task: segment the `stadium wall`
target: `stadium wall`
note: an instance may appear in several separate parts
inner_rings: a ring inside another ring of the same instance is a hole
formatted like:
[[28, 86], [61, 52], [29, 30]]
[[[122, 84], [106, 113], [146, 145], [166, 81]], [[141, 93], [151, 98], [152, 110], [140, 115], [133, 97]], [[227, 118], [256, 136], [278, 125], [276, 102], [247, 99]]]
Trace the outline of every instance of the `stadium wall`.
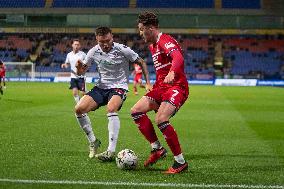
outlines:
[[[284, 87], [284, 80], [268, 80], [248, 79], [215, 79], [213, 80], [188, 80], [189, 85], [204, 85], [225, 86], [244, 86], [248, 87], [263, 86], [275, 86]], [[14, 82], [68, 82], [70, 81], [70, 77], [37, 77], [33, 79], [29, 78], [18, 77], [16, 78], [5, 78], [9, 81]], [[86, 82], [89, 83], [94, 83], [98, 81], [98, 77], [86, 77]], [[128, 82], [133, 83], [133, 78], [130, 78]], [[150, 80], [152, 84], [153, 82], [154, 84], [155, 80]]]
[[[284, 16], [258, 15], [227, 15], [197, 14], [160, 14], [159, 16], [161, 28], [198, 29], [284, 29]], [[136, 28], [136, 24], [137, 14], [79, 14], [57, 15], [26, 15], [22, 14], [16, 15], [8, 15], [10, 14], [0, 17], [0, 28], [19, 27], [54, 27], [58, 28], [67, 27], [78, 27], [93, 28], [100, 25], [109, 26], [113, 28]]]

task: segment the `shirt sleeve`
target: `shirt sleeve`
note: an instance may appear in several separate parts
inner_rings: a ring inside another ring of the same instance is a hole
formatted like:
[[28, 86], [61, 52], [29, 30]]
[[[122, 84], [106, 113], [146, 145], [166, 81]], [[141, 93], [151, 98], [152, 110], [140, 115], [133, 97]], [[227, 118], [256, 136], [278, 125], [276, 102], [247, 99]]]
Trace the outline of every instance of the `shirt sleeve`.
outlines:
[[160, 41], [160, 47], [165, 53], [166, 54], [171, 57], [172, 61], [172, 65], [170, 70], [176, 72], [174, 73], [178, 73], [183, 72], [184, 66], [184, 59], [182, 55], [182, 52], [180, 52], [179, 47], [176, 41], [172, 38], [168, 36], [166, 37]]
[[177, 43], [174, 39], [169, 37], [165, 37], [165, 38], [160, 40], [160, 49], [164, 51], [165, 53], [165, 54], [169, 55], [174, 51], [179, 49], [177, 45]]
[[65, 64], [69, 63], [70, 65], [69, 56], [69, 52], [66, 57]]
[[170, 71], [174, 71], [176, 73], [182, 73], [184, 70], [184, 59], [182, 55], [179, 51], [172, 51], [174, 52], [170, 53], [170, 55], [172, 59], [172, 65]]
[[139, 55], [130, 48], [124, 45], [122, 45], [121, 48], [121, 50], [126, 58], [131, 62], [135, 62], [139, 57]]
[[89, 50], [83, 61], [83, 64], [87, 64], [89, 66], [93, 63], [94, 59], [94, 50], [92, 49], [90, 50]]
[[83, 52], [82, 55], [83, 53], [82, 57], [82, 61], [84, 61], [86, 57], [86, 53]]

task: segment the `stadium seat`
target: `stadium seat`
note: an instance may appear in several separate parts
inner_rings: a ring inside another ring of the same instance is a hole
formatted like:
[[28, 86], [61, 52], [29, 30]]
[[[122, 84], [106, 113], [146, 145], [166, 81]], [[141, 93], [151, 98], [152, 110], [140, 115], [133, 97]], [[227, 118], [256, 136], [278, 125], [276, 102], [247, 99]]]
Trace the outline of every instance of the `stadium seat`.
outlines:
[[261, 8], [261, 4], [260, 0], [222, 0], [222, 8], [226, 8], [243, 9], [259, 9]]
[[140, 8], [213, 8], [214, 6], [214, 0], [201, 0], [203, 1], [197, 0], [181, 0], [177, 1], [167, 0], [150, 0], [152, 1], [146, 0], [137, 0], [137, 7]]
[[54, 0], [52, 6], [52, 7], [57, 8], [76, 8], [80, 7], [85, 8], [93, 7], [102, 8], [125, 8], [129, 7], [129, 0], [118, 0], [120, 1], [114, 0]]
[[0, 0], [0, 8], [41, 8], [45, 6], [45, 0], [34, 0], [36, 1], [28, 0]]

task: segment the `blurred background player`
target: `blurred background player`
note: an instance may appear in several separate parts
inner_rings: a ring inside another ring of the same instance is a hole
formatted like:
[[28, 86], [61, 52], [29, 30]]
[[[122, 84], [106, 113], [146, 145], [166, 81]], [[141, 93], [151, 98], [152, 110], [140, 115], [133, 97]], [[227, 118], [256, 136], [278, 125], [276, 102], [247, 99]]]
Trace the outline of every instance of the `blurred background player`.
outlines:
[[133, 75], [134, 76], [133, 83], [134, 94], [137, 95], [138, 95], [137, 85], [139, 84], [140, 89], [141, 88], [145, 88], [145, 85], [142, 84], [142, 71], [141, 67], [137, 64], [134, 64], [134, 68]]
[[[6, 68], [3, 62], [0, 60], [0, 92], [2, 96], [3, 94], [3, 89], [7, 88], [6, 87], [5, 78], [6, 72]], [[3, 82], [3, 87], [2, 85]]]
[[77, 69], [75, 66], [78, 60], [83, 61], [86, 56], [86, 54], [82, 51], [80, 51], [81, 46], [79, 41], [78, 39], [74, 39], [72, 42], [72, 51], [68, 53], [64, 64], [61, 65], [61, 68], [68, 68], [69, 65], [71, 68], [71, 75], [70, 88], [68, 89], [72, 89], [73, 96], [76, 103], [78, 103], [80, 99], [79, 92], [80, 90], [82, 95], [82, 97], [85, 93], [86, 89], [85, 80], [85, 76], [83, 75], [77, 75]]
[[[91, 158], [95, 157], [102, 161], [113, 161], [115, 156], [115, 152], [120, 126], [120, 120], [118, 116], [118, 112], [126, 98], [126, 94], [128, 90], [129, 63], [136, 63], [141, 66], [146, 80], [146, 87], [151, 89], [146, 63], [134, 51], [125, 45], [114, 42], [111, 29], [107, 27], [98, 27], [95, 32], [98, 45], [89, 50], [83, 63], [79, 61], [77, 65], [78, 71], [86, 69], [94, 63], [97, 65], [100, 77], [98, 83], [93, 88], [93, 89], [80, 99], [79, 103], [75, 107], [75, 111], [79, 125], [81, 126], [87, 135], [90, 143], [90, 152], [89, 157]], [[108, 123], [109, 139], [109, 144], [107, 150], [97, 155], [96, 152], [101, 143], [95, 136], [93, 132], [90, 120], [87, 114], [88, 112], [93, 111], [106, 104], [107, 108]]]
[[169, 147], [174, 155], [174, 164], [164, 173], [173, 174], [181, 172], [188, 168], [188, 164], [183, 157], [177, 134], [175, 130], [169, 121], [169, 120], [179, 109], [184, 103], [188, 97], [189, 92], [187, 80], [184, 71], [184, 61], [181, 48], [175, 39], [169, 35], [161, 33], [159, 30], [158, 19], [154, 13], [149, 12], [145, 12], [139, 15], [138, 22], [139, 33], [146, 43], [149, 44], [149, 48], [151, 52], [156, 72], [156, 81], [153, 87], [153, 90], [149, 92], [134, 105], [131, 110], [132, 116], [140, 131], [151, 144], [152, 150], [149, 158], [145, 161], [144, 166], [147, 167], [154, 164], [160, 159], [166, 156], [167, 152], [165, 148], [162, 147], [158, 139], [152, 124], [146, 113], [152, 110], [157, 111], [155, 121], [163, 135]]

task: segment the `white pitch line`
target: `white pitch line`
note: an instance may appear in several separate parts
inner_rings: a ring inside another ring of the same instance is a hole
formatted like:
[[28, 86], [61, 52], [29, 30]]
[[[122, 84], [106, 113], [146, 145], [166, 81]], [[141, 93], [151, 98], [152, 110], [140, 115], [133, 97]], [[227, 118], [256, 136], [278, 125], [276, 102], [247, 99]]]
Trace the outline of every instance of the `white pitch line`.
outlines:
[[92, 181], [83, 181], [77, 180], [79, 181], [65, 180], [33, 180], [13, 179], [0, 179], [0, 182], [16, 183], [31, 184], [56, 184], [77, 185], [94, 185], [115, 186], [139, 186], [160, 187], [165, 187], [186, 188], [227, 188], [248, 189], [284, 189], [284, 186], [278, 185], [248, 185], [242, 184], [238, 185], [230, 184], [189, 184], [167, 183], [159, 183], [129, 182], [114, 182]]

